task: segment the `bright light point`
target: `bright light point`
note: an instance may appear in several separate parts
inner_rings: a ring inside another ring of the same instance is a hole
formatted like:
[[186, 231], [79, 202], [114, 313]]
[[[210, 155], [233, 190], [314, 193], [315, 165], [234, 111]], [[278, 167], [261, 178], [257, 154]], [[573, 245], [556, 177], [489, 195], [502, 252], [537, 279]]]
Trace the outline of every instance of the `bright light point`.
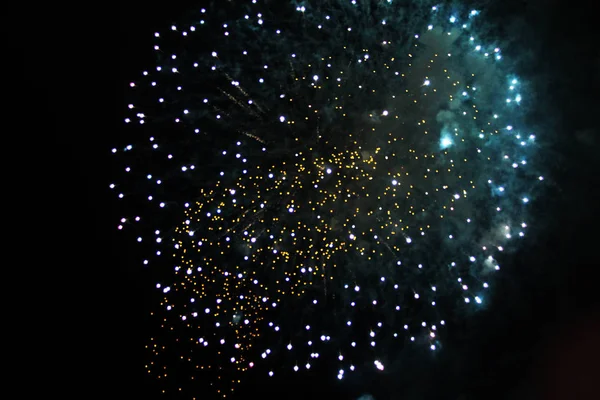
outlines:
[[477, 296], [476, 295], [475, 300], [478, 304], [481, 304], [482, 302], [481, 298]]
[[286, 121], [284, 120], [286, 120], [284, 116], [280, 116], [280, 122], [282, 122], [282, 123]]
[[455, 19], [457, 18], [453, 16], [448, 20], [452, 23], [455, 23], [457, 19]]
[[409, 243], [409, 245], [412, 241], [412, 239], [410, 238], [406, 238], [406, 243]]
[[528, 198], [524, 198], [522, 199], [523, 203], [528, 203], [529, 201], [529, 199]]
[[392, 185], [396, 186], [398, 184], [397, 180], [392, 180]]
[[428, 28], [428, 30], [432, 30], [433, 29], [433, 25], [429, 25]]
[[380, 361], [376, 360], [374, 363], [378, 370], [384, 370], [384, 366], [383, 365]]
[[445, 149], [451, 146], [453, 143], [452, 139], [449, 137], [443, 137], [441, 140], [440, 144], [442, 149]]
[[313, 79], [315, 82], [319, 80], [319, 76], [318, 75], [314, 75], [313, 78]]
[[332, 172], [332, 171], [329, 167], [326, 171], [327, 174], [331, 174]]
[[431, 80], [425, 80], [424, 82], [424, 86], [429, 86], [431, 82], [429, 81]]

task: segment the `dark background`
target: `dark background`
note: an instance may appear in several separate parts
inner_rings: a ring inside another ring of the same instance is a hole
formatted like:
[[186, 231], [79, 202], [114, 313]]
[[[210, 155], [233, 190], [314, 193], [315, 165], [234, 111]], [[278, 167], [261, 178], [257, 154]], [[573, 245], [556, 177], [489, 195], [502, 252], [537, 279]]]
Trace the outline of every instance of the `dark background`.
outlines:
[[[116, 230], [116, 203], [108, 189], [112, 168], [109, 150], [121, 133], [126, 83], [153, 62], [151, 35], [174, 21], [195, 2], [148, 3], [136, 0], [121, 4], [23, 5], [6, 9], [4, 35], [8, 41], [3, 57], [8, 68], [3, 98], [9, 103], [4, 130], [6, 220], [16, 223], [5, 260], [17, 274], [9, 288], [28, 312], [20, 313], [15, 332], [24, 341], [18, 369], [29, 384], [18, 385], [22, 395], [41, 388], [46, 394], [78, 398], [150, 399], [159, 398], [152, 382], [144, 377], [144, 346], [148, 328], [146, 316], [152, 305], [150, 290], [153, 284]], [[537, 216], [543, 227], [530, 247], [518, 254], [515, 263], [504, 267], [492, 306], [452, 336], [436, 366], [415, 356], [414, 362], [375, 377], [360, 376], [343, 395], [353, 398], [366, 391], [377, 398], [510, 399], [598, 398], [600, 343], [598, 280], [600, 238], [598, 234], [599, 181], [598, 114], [600, 110], [600, 41], [593, 6], [578, 2], [540, 1], [504, 1], [505, 12], [520, 15], [533, 34], [521, 37], [537, 62], [553, 75], [540, 99], [549, 115], [539, 114], [540, 125], [556, 136], [557, 143], [547, 159], [556, 183]], [[328, 382], [314, 377], [249, 383], [242, 397], [337, 398]], [[211, 398], [207, 392], [197, 398]]]

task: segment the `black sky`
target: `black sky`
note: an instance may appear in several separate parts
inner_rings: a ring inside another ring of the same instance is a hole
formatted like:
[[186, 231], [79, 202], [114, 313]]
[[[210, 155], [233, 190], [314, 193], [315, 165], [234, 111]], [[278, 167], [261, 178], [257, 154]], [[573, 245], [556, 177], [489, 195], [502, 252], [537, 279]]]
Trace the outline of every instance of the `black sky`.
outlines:
[[[27, 309], [38, 310], [28, 323], [25, 348], [35, 347], [31, 370], [57, 376], [43, 386], [47, 392], [75, 393], [75, 398], [90, 398], [105, 392], [115, 399], [154, 399], [156, 389], [143, 375], [143, 349], [152, 280], [141, 273], [127, 243], [120, 240], [116, 230], [116, 203], [108, 190], [112, 168], [109, 150], [120, 134], [126, 82], [152, 63], [151, 34], [175, 20], [192, 2], [150, 4], [135, 0], [122, 4], [46, 5], [42, 8], [7, 10], [9, 47], [4, 50], [11, 68], [6, 84], [11, 105], [3, 132], [19, 143], [5, 149], [7, 176], [15, 180], [16, 206], [26, 217], [15, 233], [21, 265], [31, 265], [14, 286], [19, 294], [39, 293], [39, 300], [22, 300]], [[430, 386], [421, 398], [471, 399], [488, 398], [575, 398], [576, 390], [590, 390], [598, 380], [599, 345], [598, 310], [598, 253], [599, 162], [600, 34], [591, 5], [542, 0], [527, 2], [506, 1], [535, 24], [531, 30], [544, 34], [525, 38], [553, 73], [541, 101], [548, 105], [553, 131], [557, 132], [557, 157], [547, 160], [555, 172], [557, 185], [539, 216], [545, 227], [532, 247], [521, 253], [500, 280], [495, 304], [485, 314], [473, 319], [468, 330], [477, 334], [454, 337], [441, 367], [419, 366], [401, 376], [386, 376], [370, 383], [367, 377], [360, 384], [385, 398], [408, 398], [403, 391], [408, 380]], [[315, 380], [295, 385], [297, 397], [301, 386], [318, 398], [333, 397]], [[248, 389], [270, 399], [264, 386]], [[41, 287], [30, 292], [28, 281], [35, 281]], [[584, 380], [594, 370], [597, 381]], [[436, 387], [448, 390], [441, 398]], [[8, 210], [10, 221], [18, 214]], [[547, 394], [538, 387], [551, 388]]]

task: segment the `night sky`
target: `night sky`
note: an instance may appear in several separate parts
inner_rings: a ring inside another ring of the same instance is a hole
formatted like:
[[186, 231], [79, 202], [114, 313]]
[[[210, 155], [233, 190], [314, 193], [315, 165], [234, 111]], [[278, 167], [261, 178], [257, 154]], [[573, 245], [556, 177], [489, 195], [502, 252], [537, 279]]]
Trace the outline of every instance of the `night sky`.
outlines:
[[[24, 74], [25, 86], [15, 86], [16, 117], [21, 119], [26, 144], [40, 143], [40, 156], [24, 158], [41, 164], [23, 189], [38, 215], [50, 217], [41, 227], [46, 254], [35, 264], [45, 271], [40, 275], [59, 282], [60, 290], [50, 290], [44, 297], [61, 309], [60, 316], [48, 315], [34, 331], [43, 337], [49, 328], [55, 341], [44, 361], [46, 370], [59, 372], [50, 387], [77, 394], [72, 398], [94, 398], [100, 391], [115, 399], [159, 399], [157, 386], [145, 376], [143, 345], [151, 328], [146, 316], [153, 306], [153, 276], [143, 271], [129, 241], [122, 240], [114, 227], [120, 212], [107, 186], [115, 172], [108, 151], [121, 135], [126, 83], [153, 62], [151, 34], [171, 23], [194, 3], [188, 1], [152, 5], [137, 0], [115, 5], [82, 5], [78, 10], [51, 8], [35, 11], [36, 17], [13, 20], [12, 32], [25, 32], [11, 46], [17, 55], [16, 74]], [[557, 184], [536, 219], [544, 221], [531, 244], [517, 254], [515, 263], [504, 268], [491, 306], [452, 334], [437, 364], [419, 361], [376, 376], [363, 376], [342, 390], [317, 377], [293, 381], [259, 380], [244, 383], [236, 398], [356, 398], [367, 392], [377, 399], [589, 399], [597, 397], [600, 326], [597, 290], [598, 246], [598, 212], [600, 185], [598, 120], [600, 80], [600, 49], [597, 23], [592, 7], [575, 2], [510, 0], [503, 12], [520, 15], [532, 25], [522, 40], [551, 75], [546, 93], [538, 95], [551, 114], [538, 116], [557, 135], [557, 143], [547, 161]], [[37, 109], [34, 119], [28, 109]]]

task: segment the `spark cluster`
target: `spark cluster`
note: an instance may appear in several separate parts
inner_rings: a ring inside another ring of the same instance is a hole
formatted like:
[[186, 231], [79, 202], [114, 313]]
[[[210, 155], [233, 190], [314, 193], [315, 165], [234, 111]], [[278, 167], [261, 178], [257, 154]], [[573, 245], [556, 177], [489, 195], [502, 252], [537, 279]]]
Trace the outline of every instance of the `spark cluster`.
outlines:
[[360, 368], [383, 370], [392, 353], [406, 345], [425, 345], [433, 351], [441, 349], [446, 315], [484, 304], [493, 272], [500, 270], [499, 259], [527, 234], [529, 201], [536, 195], [536, 184], [544, 179], [530, 160], [537, 148], [535, 136], [522, 125], [522, 104], [527, 98], [526, 87], [506, 70], [499, 47], [488, 47], [472, 33], [472, 21], [480, 12], [446, 13], [444, 7], [358, 1], [304, 2], [276, 12], [264, 2], [253, 0], [239, 18], [224, 23], [219, 14], [202, 9], [192, 25], [172, 26], [168, 34], [155, 34], [159, 65], [130, 86], [136, 98], [125, 121], [136, 134], [151, 134], [148, 142], [113, 149], [126, 165], [123, 181], [111, 185], [121, 199], [130, 200], [131, 216], [121, 218], [119, 229], [139, 227], [137, 242], [151, 241], [154, 254], [143, 262], [169, 271], [157, 285], [163, 299], [156, 313], [166, 334], [151, 339], [148, 372], [162, 381], [170, 377], [167, 369], [173, 362], [192, 377], [210, 375], [222, 397], [233, 391], [242, 371], [260, 367], [271, 377], [278, 369], [307, 370], [321, 355], [334, 356], [338, 380]]

